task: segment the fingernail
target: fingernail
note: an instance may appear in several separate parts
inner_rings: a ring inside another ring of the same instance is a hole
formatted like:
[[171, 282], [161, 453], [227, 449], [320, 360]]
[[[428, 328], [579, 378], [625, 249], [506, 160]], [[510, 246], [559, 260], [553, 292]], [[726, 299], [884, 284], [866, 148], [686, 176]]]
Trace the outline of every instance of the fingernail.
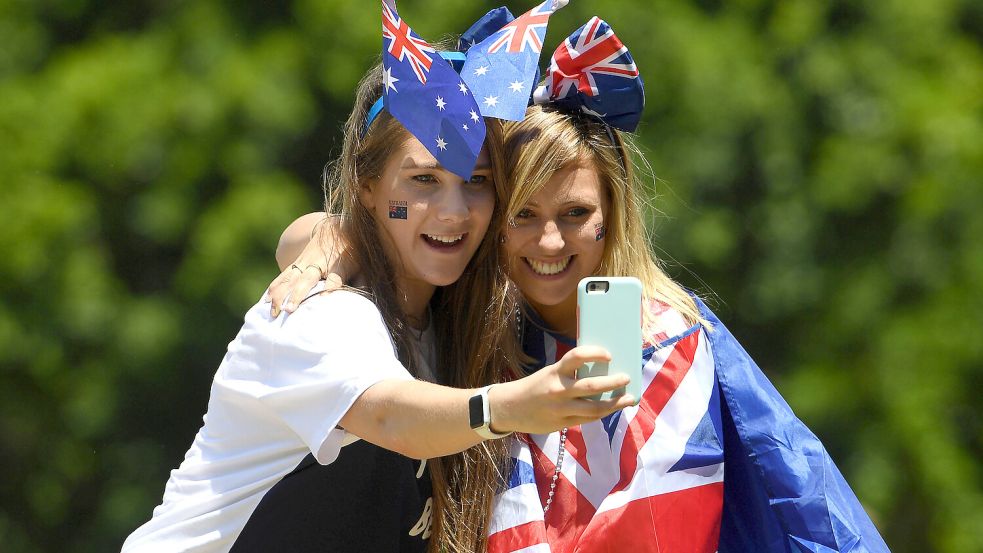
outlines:
[[278, 316], [278, 311], [275, 306], [271, 308], [270, 312], [272, 317], [275, 318]]
[[282, 309], [288, 313], [292, 313], [294, 310], [294, 304], [291, 302], [287, 302]]

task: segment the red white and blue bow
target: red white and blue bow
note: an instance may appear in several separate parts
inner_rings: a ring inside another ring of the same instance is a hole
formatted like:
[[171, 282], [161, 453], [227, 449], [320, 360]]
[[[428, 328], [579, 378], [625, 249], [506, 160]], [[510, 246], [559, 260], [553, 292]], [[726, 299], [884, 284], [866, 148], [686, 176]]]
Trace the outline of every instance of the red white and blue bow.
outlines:
[[560, 44], [553, 55], [545, 84], [535, 91], [533, 98], [536, 104], [554, 103], [572, 111], [581, 111], [598, 117], [613, 127], [630, 132], [637, 128], [644, 105], [644, 92], [642, 79], [630, 53], [607, 23], [595, 16]]

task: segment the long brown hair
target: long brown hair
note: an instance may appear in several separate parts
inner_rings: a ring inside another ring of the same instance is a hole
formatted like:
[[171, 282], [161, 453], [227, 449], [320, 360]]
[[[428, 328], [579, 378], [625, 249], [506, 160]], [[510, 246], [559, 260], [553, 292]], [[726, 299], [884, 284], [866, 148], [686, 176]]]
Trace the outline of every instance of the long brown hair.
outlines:
[[632, 161], [638, 151], [628, 135], [607, 126], [595, 117], [537, 105], [529, 108], [523, 121], [505, 125], [505, 153], [509, 163], [508, 183], [513, 187], [505, 210], [507, 220], [512, 220], [534, 195], [557, 171], [578, 163], [591, 163], [609, 196], [611, 208], [605, 219], [606, 234], [605, 247], [598, 274], [612, 276], [636, 276], [642, 283], [644, 297], [664, 302], [677, 310], [691, 323], [704, 322], [691, 296], [665, 273], [650, 247], [643, 215], [643, 201], [636, 169]]
[[[518, 308], [517, 294], [506, 275], [498, 246], [506, 188], [501, 126], [488, 119], [486, 140], [496, 193], [496, 205], [489, 229], [458, 282], [438, 289], [431, 301], [438, 355], [436, 371], [440, 383], [461, 388], [475, 388], [516, 376], [520, 349], [515, 329], [515, 314]], [[353, 111], [345, 126], [345, 136], [341, 154], [324, 175], [326, 211], [343, 214], [342, 234], [365, 282], [360, 289], [374, 300], [394, 340], [401, 361], [416, 375], [414, 350], [416, 346], [394, 289], [395, 268], [384, 253], [379, 229], [372, 213], [362, 205], [358, 192], [381, 173], [388, 159], [410, 134], [384, 109], [366, 131], [366, 113], [382, 93], [381, 64], [377, 64], [359, 82]], [[500, 489], [508, 456], [508, 444], [504, 439], [484, 443], [457, 454], [428, 461], [433, 489], [433, 519], [428, 551], [459, 552], [484, 551], [493, 495]]]

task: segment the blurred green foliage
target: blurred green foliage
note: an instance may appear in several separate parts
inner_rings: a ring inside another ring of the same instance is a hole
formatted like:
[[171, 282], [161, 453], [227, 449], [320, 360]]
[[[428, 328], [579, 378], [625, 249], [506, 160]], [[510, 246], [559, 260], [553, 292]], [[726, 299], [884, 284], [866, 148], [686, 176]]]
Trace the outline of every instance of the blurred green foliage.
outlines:
[[[647, 85], [648, 106], [639, 135], [654, 171], [655, 246], [682, 282], [706, 294], [805, 421], [823, 438], [894, 551], [983, 552], [983, 340], [983, 4], [972, 0], [768, 1], [576, 0], [552, 18], [548, 49], [594, 13], [606, 19], [631, 48]], [[126, 534], [150, 516], [170, 469], [178, 465], [200, 422], [213, 372], [245, 311], [276, 273], [272, 253], [280, 230], [297, 215], [320, 208], [320, 168], [335, 155], [354, 84], [379, 51], [379, 14], [375, 4], [334, 0], [280, 2], [180, 1], [0, 0], [0, 200], [5, 216], [0, 235], [0, 538], [5, 552], [117, 550]], [[462, 0], [403, 0], [400, 11], [426, 39], [461, 31], [494, 3]], [[533, 5], [511, 4], [516, 14]]]

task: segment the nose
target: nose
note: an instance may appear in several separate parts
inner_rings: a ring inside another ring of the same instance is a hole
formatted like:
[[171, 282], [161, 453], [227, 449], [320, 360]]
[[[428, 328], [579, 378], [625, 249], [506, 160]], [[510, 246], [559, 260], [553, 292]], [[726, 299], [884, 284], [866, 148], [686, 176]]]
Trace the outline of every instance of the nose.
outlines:
[[554, 252], [560, 251], [564, 246], [564, 242], [562, 234], [555, 220], [547, 220], [543, 226], [542, 233], [538, 241], [539, 247], [545, 251]]
[[470, 215], [470, 208], [464, 191], [464, 187], [457, 183], [448, 183], [443, 189], [438, 201], [437, 214], [439, 220], [454, 223], [466, 220]]

